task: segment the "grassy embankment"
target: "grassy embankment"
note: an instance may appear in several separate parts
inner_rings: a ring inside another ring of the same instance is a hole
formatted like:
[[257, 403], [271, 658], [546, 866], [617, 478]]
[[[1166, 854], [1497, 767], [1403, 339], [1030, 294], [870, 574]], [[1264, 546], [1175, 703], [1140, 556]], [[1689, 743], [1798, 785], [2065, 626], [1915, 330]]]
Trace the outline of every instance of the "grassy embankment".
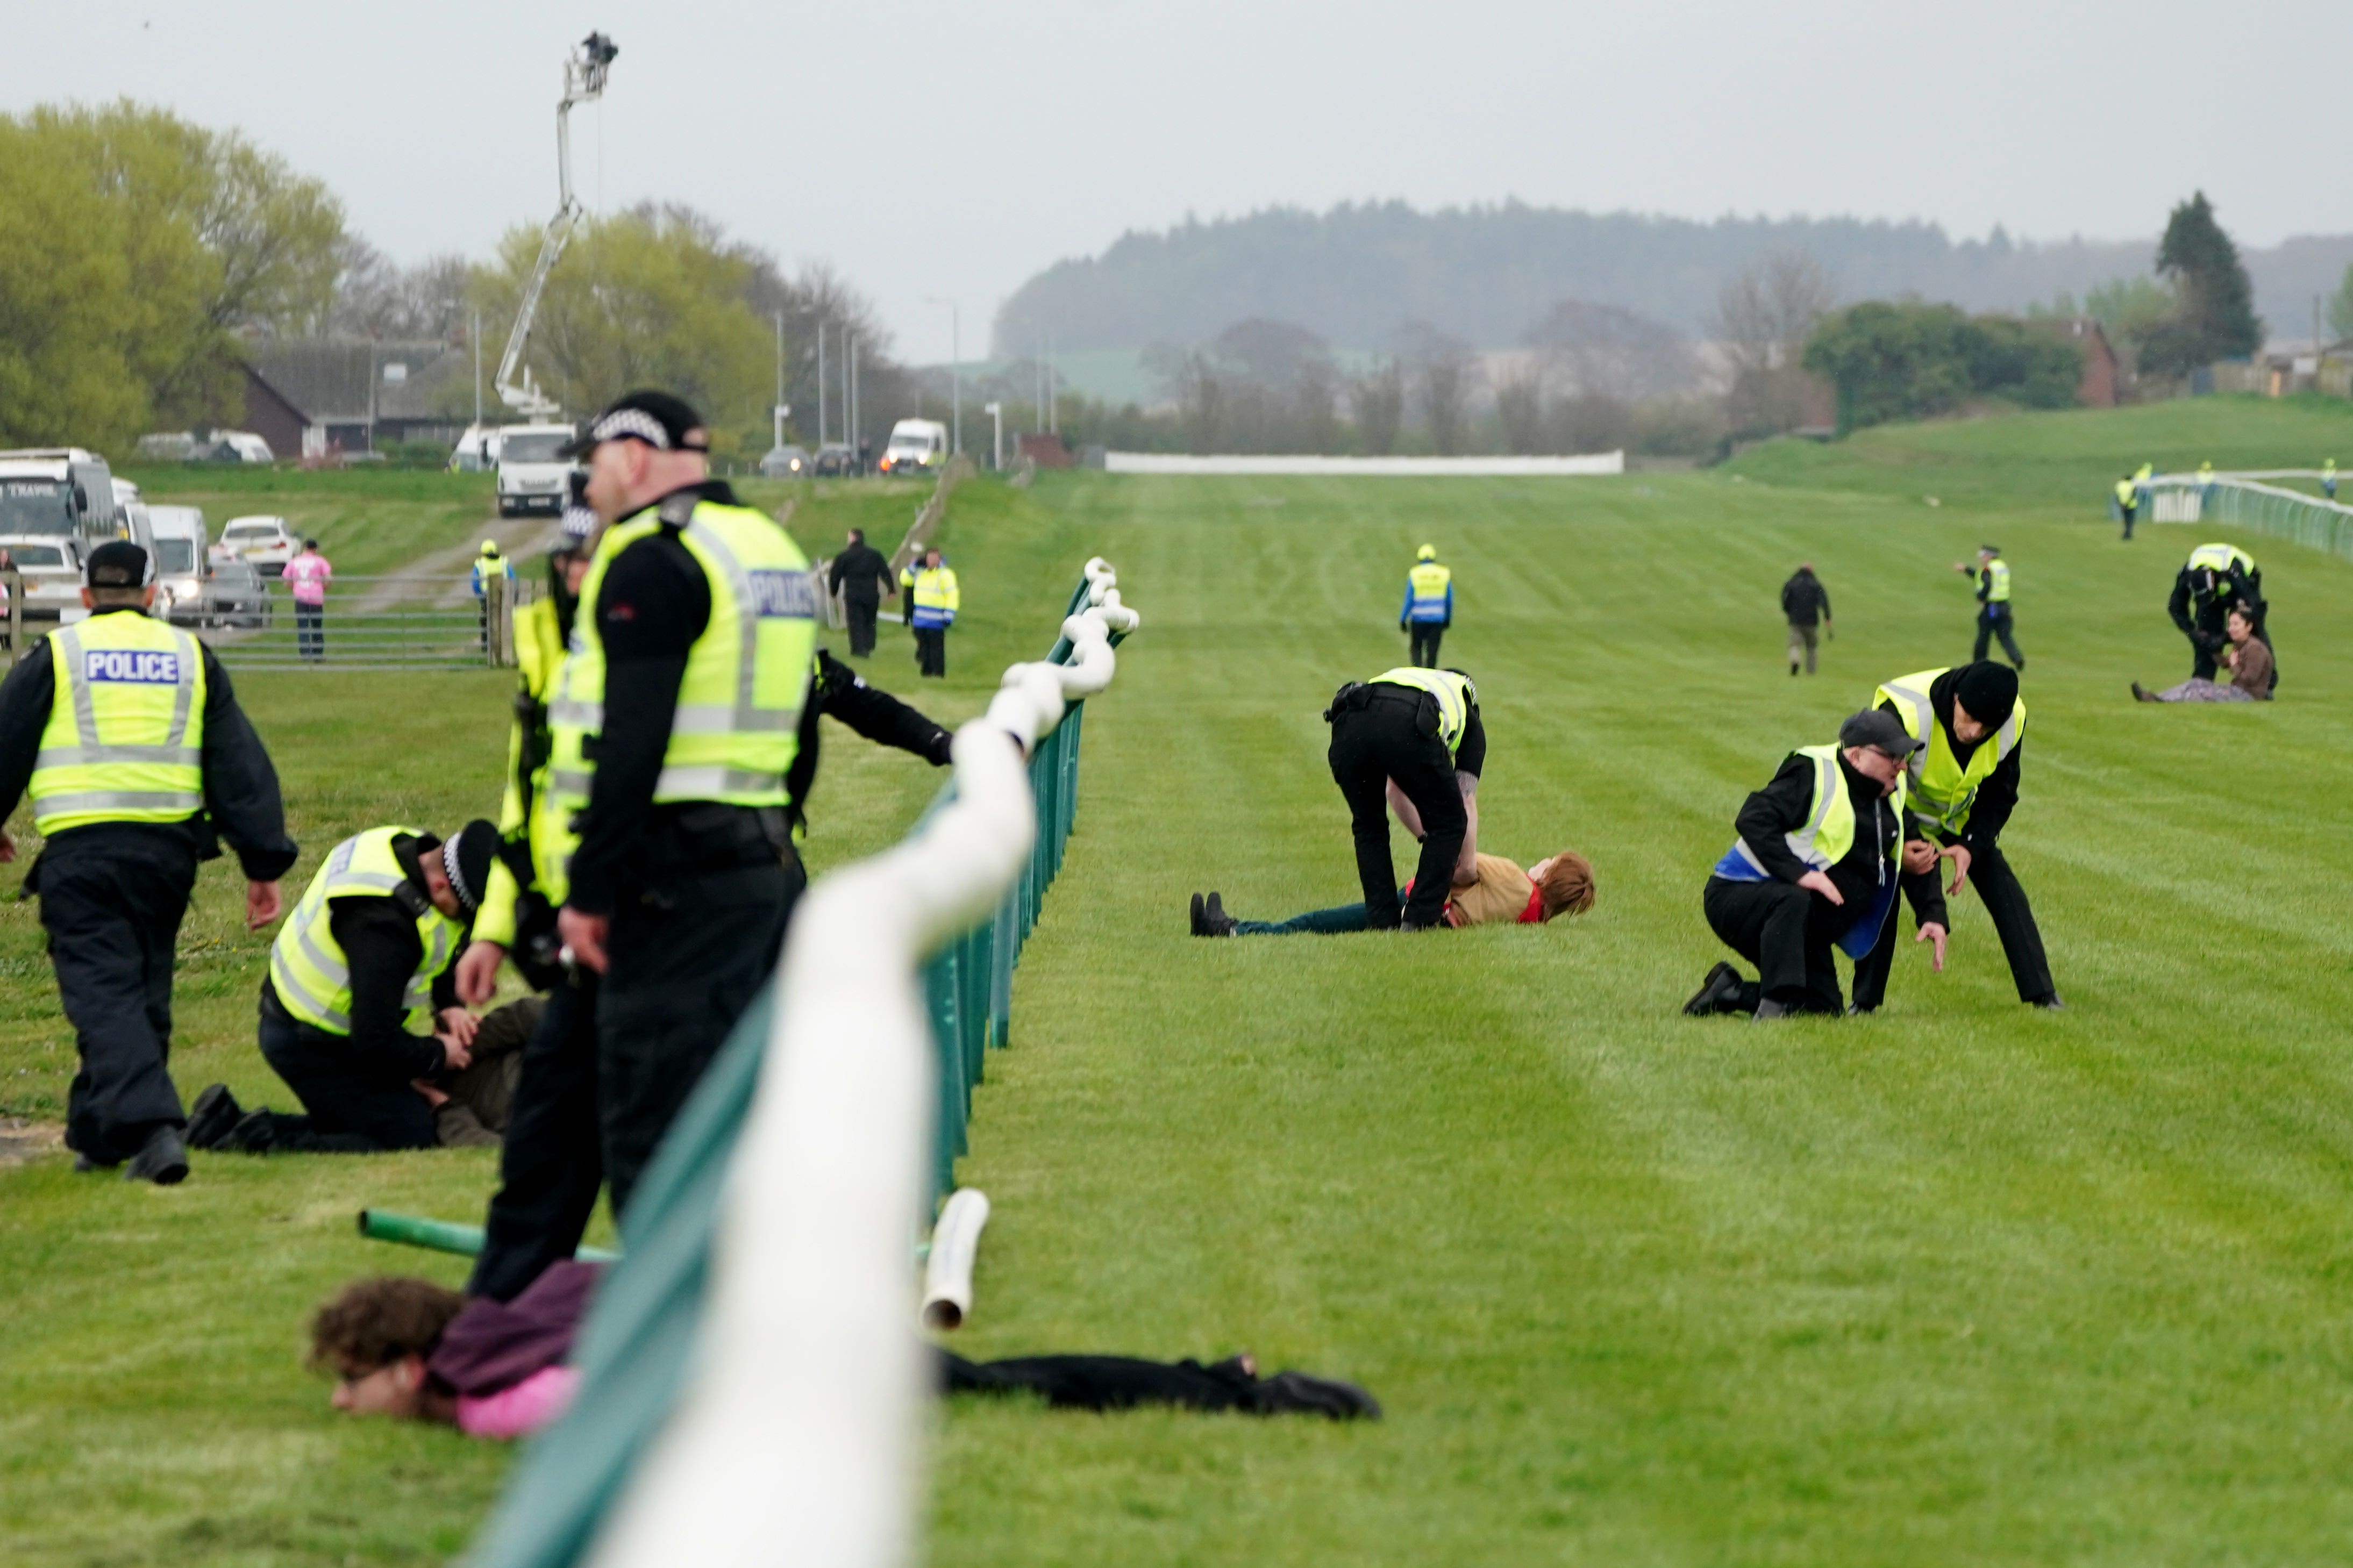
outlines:
[[[1869, 434], [1832, 448], [1769, 447], [1728, 472], [1594, 482], [1048, 479], [1030, 496], [977, 488], [949, 531], [968, 604], [943, 713], [972, 710], [1088, 552], [1110, 556], [1148, 620], [1091, 724], [1080, 835], [1018, 976], [1013, 1049], [992, 1058], [965, 1174], [997, 1200], [967, 1354], [1084, 1348], [1208, 1356], [1237, 1348], [1366, 1382], [1391, 1415], [1367, 1429], [966, 1405], [945, 1415], [934, 1477], [937, 1562], [2291, 1563], [2333, 1553], [2348, 1530], [2344, 1242], [2353, 1103], [2338, 1048], [2348, 987], [2343, 768], [2353, 566], [2252, 537], [2274, 598], [2284, 699], [2267, 709], [2147, 709], [2124, 689], [2187, 668], [2161, 605], [2175, 565], [2205, 531], [2162, 526], [2126, 547], [2101, 517], [2105, 485], [2126, 465], [2312, 463], [2353, 431], [2333, 410], [2205, 403]], [[56, 1159], [0, 1177], [0, 1530], [28, 1563], [435, 1561], [460, 1542], [496, 1483], [500, 1458], [448, 1435], [339, 1422], [290, 1363], [301, 1309], [343, 1276], [396, 1260], [345, 1234], [362, 1201], [460, 1215], [480, 1205], [487, 1161], [426, 1154], [375, 1161], [208, 1161], [175, 1193], [71, 1179]], [[2024, 803], [2008, 842], [2042, 918], [2068, 1012], [2019, 1009], [1981, 910], [1962, 899], [1948, 974], [1908, 952], [1882, 1016], [1765, 1028], [1675, 1016], [1715, 950], [1696, 900], [1742, 795], [1892, 675], [1966, 655], [1971, 605], [1950, 563], [1988, 537], [2013, 561], [2032, 716]], [[1396, 661], [1398, 580], [1424, 538], [1456, 567], [1463, 610], [1447, 654], [1480, 679], [1493, 747], [1482, 799], [1488, 847], [1528, 860], [1569, 842], [1599, 868], [1600, 908], [1556, 929], [1209, 944], [1184, 935], [1184, 894], [1216, 885], [1245, 913], [1282, 913], [1352, 896], [1345, 816], [1323, 767], [1320, 710], [1335, 685]], [[487, 675], [432, 686], [353, 677], [359, 701], [310, 706], [302, 682], [249, 683], [312, 845], [397, 812], [444, 820], [488, 803], [501, 688]], [[266, 1089], [246, 1023], [263, 945], [226, 928], [232, 878], [212, 868], [192, 931], [188, 1071]], [[69, 1065], [27, 910], [0, 913], [9, 1006], [0, 1081], [56, 1098]], [[830, 747], [819, 858], [888, 840], [933, 784], [896, 758]], [[1839, 612], [1822, 677], [1788, 678], [1773, 590], [1798, 558], [1817, 562]], [[420, 746], [425, 711], [480, 714], [465, 752]], [[880, 679], [906, 690], [903, 647], [886, 641]]]

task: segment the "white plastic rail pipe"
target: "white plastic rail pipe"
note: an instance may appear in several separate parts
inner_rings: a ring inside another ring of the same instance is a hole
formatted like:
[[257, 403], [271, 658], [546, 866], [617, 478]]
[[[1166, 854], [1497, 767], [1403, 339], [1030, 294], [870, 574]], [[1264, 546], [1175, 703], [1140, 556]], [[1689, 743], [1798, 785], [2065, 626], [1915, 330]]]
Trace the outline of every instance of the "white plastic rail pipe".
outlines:
[[931, 1382], [926, 1352], [912, 1322], [907, 1220], [922, 1205], [936, 1068], [918, 974], [924, 956], [994, 909], [1027, 861], [1038, 826], [1025, 757], [1061, 720], [1069, 700], [1103, 690], [1116, 669], [1108, 633], [1135, 626], [1108, 569], [1090, 562], [1090, 605], [1064, 622], [1071, 662], [1014, 665], [982, 718], [963, 725], [952, 743], [956, 797], [895, 848], [826, 875], [803, 897], [784, 953], [768, 1059], [739, 1142], [715, 1238], [701, 1349], [678, 1408], [612, 1510], [590, 1560], [600, 1568], [750, 1568], [789, 1561], [802, 1568], [890, 1568], [911, 1560], [923, 1482], [919, 1436]]

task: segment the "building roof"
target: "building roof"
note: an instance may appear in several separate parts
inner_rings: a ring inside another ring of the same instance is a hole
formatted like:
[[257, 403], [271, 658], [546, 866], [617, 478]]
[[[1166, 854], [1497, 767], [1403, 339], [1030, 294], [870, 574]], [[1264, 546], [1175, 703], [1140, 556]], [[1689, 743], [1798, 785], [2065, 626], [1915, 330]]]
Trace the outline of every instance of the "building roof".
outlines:
[[473, 361], [466, 349], [438, 341], [383, 341], [321, 339], [275, 339], [251, 342], [245, 356], [254, 374], [313, 425], [421, 418], [445, 412], [453, 388], [470, 387]]

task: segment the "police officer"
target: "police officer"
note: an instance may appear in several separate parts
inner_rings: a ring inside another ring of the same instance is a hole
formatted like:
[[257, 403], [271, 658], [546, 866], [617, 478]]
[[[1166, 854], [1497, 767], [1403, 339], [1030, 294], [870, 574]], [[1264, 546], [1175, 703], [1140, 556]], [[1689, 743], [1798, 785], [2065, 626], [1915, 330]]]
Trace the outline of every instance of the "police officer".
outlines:
[[[528, 984], [550, 994], [538, 1027], [526, 1046], [501, 1152], [501, 1184], [485, 1218], [485, 1243], [468, 1285], [468, 1293], [505, 1301], [522, 1291], [550, 1263], [574, 1255], [605, 1178], [597, 1112], [596, 974], [583, 968], [566, 973], [557, 963], [554, 908], [566, 898], [569, 864], [575, 843], [567, 812], [548, 805], [551, 750], [546, 700], [560, 672], [597, 521], [593, 511], [566, 511], [564, 545], [552, 556], [550, 595], [518, 613], [517, 640], [522, 679], [501, 828], [506, 838], [470, 945], [457, 969], [459, 999], [477, 1005], [492, 995], [500, 964], [511, 960]], [[828, 713], [871, 739], [917, 752], [937, 765], [948, 761], [948, 731], [865, 682], [820, 648], [787, 779], [787, 815], [797, 822], [818, 766], [819, 716]]]
[[1437, 561], [1434, 546], [1426, 543], [1419, 547], [1416, 563], [1409, 571], [1399, 621], [1399, 631], [1411, 630], [1409, 661], [1412, 666], [1436, 669], [1442, 635], [1451, 625], [1453, 599], [1451, 570]]
[[[2244, 551], [2223, 542], [2197, 546], [2178, 574], [2168, 605], [2168, 615], [2193, 646], [2193, 679], [2215, 679], [2219, 655], [2228, 643], [2226, 623], [2229, 611], [2237, 606], [2248, 610], [2256, 637], [2272, 648], [2267, 628], [2267, 605], [2262, 593], [2262, 574], [2253, 558]], [[2272, 685], [2275, 689], [2277, 675], [2275, 653]]]
[[828, 588], [842, 597], [848, 625], [850, 655], [857, 658], [870, 657], [874, 650], [880, 598], [898, 591], [890, 577], [886, 557], [868, 544], [862, 529], [849, 529], [844, 548], [834, 559], [828, 572]]
[[2025, 662], [2012, 634], [2010, 572], [1996, 545], [1981, 544], [1974, 569], [1968, 563], [1956, 563], [1955, 571], [1977, 577], [1976, 597], [1980, 605], [1972, 662], [1984, 660], [1990, 642], [1997, 637], [2012, 664], [2021, 672]]
[[[2026, 714], [2016, 672], [1997, 663], [1982, 661], [1956, 668], [1926, 670], [1896, 678], [1878, 687], [1873, 702], [1900, 721], [1907, 734], [1926, 743], [1908, 759], [1910, 822], [1905, 853], [1907, 874], [1928, 872], [1939, 858], [1951, 860], [1955, 871], [1947, 894], [1974, 884], [2000, 938], [2021, 1001], [2044, 1009], [2062, 1006], [2030, 902], [1998, 841], [2017, 804]], [[1882, 933], [1878, 949], [1856, 967], [1854, 1009], [1868, 1013], [1881, 1003], [1894, 949], [1892, 931]]]
[[1837, 744], [1804, 747], [1789, 753], [1769, 784], [1748, 796], [1735, 822], [1738, 837], [1712, 871], [1702, 901], [1710, 927], [1726, 945], [1758, 967], [1758, 979], [1746, 981], [1730, 963], [1716, 963], [1683, 1010], [1690, 1016], [1741, 1012], [1759, 1021], [1806, 1012], [1837, 1015], [1842, 1006], [1832, 948], [1857, 960], [1857, 986], [1878, 943], [1892, 941], [1898, 886], [1912, 902], [1920, 941], [1932, 942], [1934, 968], [1944, 968], [1947, 913], [1933, 872], [1907, 873], [1903, 865], [1907, 784], [1905, 761], [1921, 748], [1895, 718], [1881, 710], [1865, 709], [1842, 723]]
[[2122, 538], [2126, 541], [2131, 540], [2137, 513], [2138, 489], [2131, 474], [2121, 475], [2114, 489], [2114, 494], [2123, 525]]
[[906, 603], [914, 637], [919, 674], [928, 677], [944, 677], [944, 637], [960, 607], [960, 589], [955, 571], [944, 564], [942, 552], [934, 546], [924, 552], [919, 567], [913, 563], [902, 571], [901, 583], [908, 591]]
[[786, 788], [814, 657], [818, 593], [805, 556], [783, 529], [708, 477], [706, 426], [691, 406], [667, 393], [634, 392], [607, 407], [565, 452], [588, 460], [587, 500], [607, 524], [583, 581], [574, 634], [550, 702], [550, 805], [574, 814], [577, 834], [557, 931], [577, 963], [598, 976], [594, 1007], [602, 1156], [614, 1211], [624, 1217], [639, 1174], [734, 1021], [769, 976], [804, 876], [788, 831]]
[[384, 826], [359, 833], [331, 850], [276, 940], [260, 993], [258, 1036], [260, 1052], [301, 1102], [306, 1115], [243, 1109], [223, 1083], [209, 1086], [192, 1107], [187, 1140], [196, 1148], [241, 1152], [360, 1152], [432, 1147], [438, 1142], [435, 1111], [442, 1097], [423, 1081], [469, 1066], [476, 1019], [458, 1004], [451, 971], [485, 889], [500, 838], [492, 823], [476, 819], [448, 839], [406, 826]]
[[2337, 491], [2337, 467], [2336, 459], [2332, 457], [2325, 459], [2321, 478], [2321, 484], [2326, 499], [2334, 501]]
[[[1328, 763], [1351, 812], [1353, 839], [1369, 931], [1436, 927], [1459, 870], [1468, 874], [1476, 842], [1476, 791], [1486, 745], [1474, 685], [1461, 671], [1402, 668], [1340, 688], [1324, 716], [1331, 726]], [[1422, 845], [1410, 895], [1400, 904], [1390, 848], [1388, 807], [1392, 790], [1403, 798], [1411, 813], [1408, 823]]]
[[502, 578], [506, 586], [504, 591], [511, 599], [515, 574], [512, 563], [501, 553], [496, 540], [485, 539], [481, 543], [470, 574], [471, 592], [477, 600], [482, 647], [486, 652], [489, 647], [491, 605], [488, 584], [495, 578]]
[[[37, 894], [66, 1015], [74, 1024], [81, 1065], [69, 1091], [67, 1141], [83, 1171], [124, 1165], [126, 1177], [170, 1184], [187, 1174], [180, 1100], [167, 1070], [174, 945], [200, 861], [219, 855], [217, 837], [227, 837], [247, 876], [247, 927], [259, 931], [280, 913], [279, 879], [295, 861], [274, 769], [216, 659], [187, 634], [145, 614], [155, 595], [153, 562], [137, 543], [111, 540], [90, 552], [81, 599], [92, 614], [30, 647], [0, 689], [0, 820], [29, 789], [44, 850], [24, 880], [25, 894]], [[0, 859], [14, 858], [15, 844], [0, 833]]]

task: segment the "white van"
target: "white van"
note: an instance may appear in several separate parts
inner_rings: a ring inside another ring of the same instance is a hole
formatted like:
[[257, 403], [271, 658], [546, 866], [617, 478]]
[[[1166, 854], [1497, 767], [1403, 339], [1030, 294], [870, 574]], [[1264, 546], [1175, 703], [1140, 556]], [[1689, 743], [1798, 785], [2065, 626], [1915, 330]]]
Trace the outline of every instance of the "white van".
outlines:
[[204, 512], [198, 508], [159, 504], [147, 508], [153, 535], [158, 587], [155, 613], [176, 624], [198, 624], [202, 618], [206, 579], [209, 574], [208, 536]]
[[934, 469], [944, 464], [949, 455], [949, 434], [947, 426], [940, 422], [920, 419], [902, 419], [894, 425], [878, 468], [881, 473], [902, 475]]
[[572, 426], [560, 424], [505, 426], [500, 430], [496, 483], [499, 515], [503, 518], [539, 512], [558, 516], [563, 510], [575, 463], [555, 454], [577, 434]]

